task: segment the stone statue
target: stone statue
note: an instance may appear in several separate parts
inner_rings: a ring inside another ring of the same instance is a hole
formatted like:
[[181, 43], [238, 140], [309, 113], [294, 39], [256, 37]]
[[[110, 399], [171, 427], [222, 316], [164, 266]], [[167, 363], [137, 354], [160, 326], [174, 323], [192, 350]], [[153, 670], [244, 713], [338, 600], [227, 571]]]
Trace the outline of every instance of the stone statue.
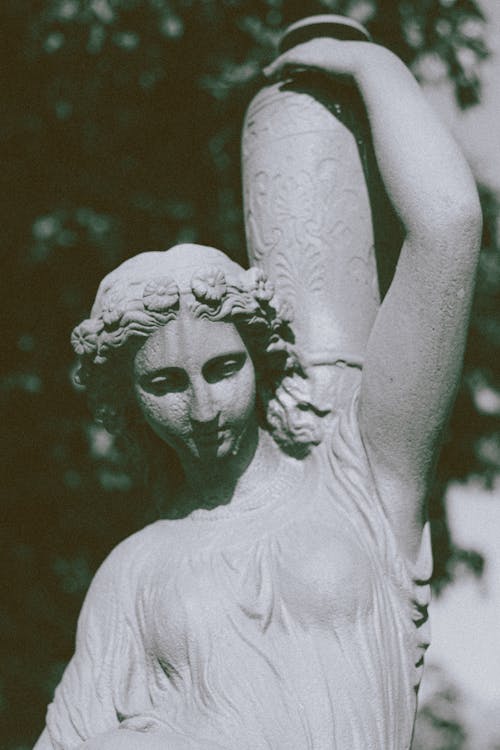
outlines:
[[[305, 70], [317, 71], [334, 86], [339, 79], [357, 87], [366, 109], [373, 146], [384, 187], [405, 231], [394, 279], [382, 303], [369, 306], [373, 318], [365, 350], [352, 357], [339, 349], [326, 361], [307, 359], [338, 323], [313, 306], [308, 324], [302, 327], [297, 302], [274, 266], [277, 293], [261, 268], [244, 270], [216, 249], [187, 244], [162, 252], [146, 252], [125, 262], [102, 281], [89, 319], [77, 326], [71, 340], [80, 360], [79, 378], [98, 417], [111, 432], [126, 434], [159, 486], [175, 453], [185, 477], [171, 499], [167, 516], [127, 539], [111, 552], [92, 582], [79, 619], [75, 654], [59, 684], [36, 750], [398, 750], [410, 748], [418, 688], [428, 635], [426, 622], [431, 561], [425, 502], [439, 443], [459, 378], [479, 246], [481, 215], [474, 183], [460, 152], [428, 106], [412, 76], [392, 53], [370, 42], [319, 36], [290, 46], [265, 72], [272, 82]], [[259, 263], [259, 222], [246, 198], [251, 252]], [[332, 382], [344, 390], [341, 403], [321, 401]], [[354, 319], [363, 299], [350, 299]]]

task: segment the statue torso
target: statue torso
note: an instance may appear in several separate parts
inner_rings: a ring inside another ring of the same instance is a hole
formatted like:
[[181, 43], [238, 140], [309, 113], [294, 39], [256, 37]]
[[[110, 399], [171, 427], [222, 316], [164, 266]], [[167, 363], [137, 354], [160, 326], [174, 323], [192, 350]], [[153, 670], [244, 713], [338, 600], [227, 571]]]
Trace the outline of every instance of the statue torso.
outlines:
[[[193, 737], [193, 747], [217, 740], [223, 748], [315, 748], [409, 748], [415, 705], [416, 672], [415, 628], [411, 615], [411, 582], [381, 510], [377, 506], [364, 462], [354, 454], [352, 465], [337, 461], [329, 446], [324, 446], [311, 459], [300, 462], [284, 457], [271, 485], [257, 487], [238, 504], [238, 512], [228, 508], [196, 512], [182, 520], [157, 522], [148, 558], [138, 577], [139, 633], [147, 658], [146, 678], [138, 689], [139, 703], [146, 701], [154, 718], [173, 733]], [[123, 707], [124, 716], [136, 715], [141, 705]]]
[[112, 615], [100, 625], [108, 666], [100, 666], [99, 688], [109, 705], [109, 712], [137, 730], [155, 724], [170, 737], [174, 749], [176, 737], [188, 738], [194, 750], [212, 742], [226, 750], [302, 750], [309, 748], [316, 750], [401, 750], [410, 746], [419, 676], [419, 643], [425, 641], [425, 632], [416, 628], [412, 604], [415, 598], [426, 604], [427, 588], [417, 589], [414, 580], [421, 577], [426, 554], [413, 572], [399, 555], [396, 542], [376, 496], [352, 410], [337, 420], [331, 442], [320, 446], [312, 457], [301, 462], [283, 456], [271, 484], [255, 486], [233, 506], [197, 511], [182, 520], [157, 522], [125, 542], [112, 554], [117, 593]]

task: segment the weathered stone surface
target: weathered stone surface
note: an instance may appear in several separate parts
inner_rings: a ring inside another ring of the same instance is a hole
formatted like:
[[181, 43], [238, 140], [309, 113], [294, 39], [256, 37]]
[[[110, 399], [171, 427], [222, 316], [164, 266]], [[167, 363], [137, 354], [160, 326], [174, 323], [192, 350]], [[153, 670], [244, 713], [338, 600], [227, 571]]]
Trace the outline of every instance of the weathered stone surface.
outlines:
[[[247, 198], [251, 253], [275, 281], [277, 291], [257, 267], [246, 271], [215, 249], [191, 244], [131, 258], [102, 281], [90, 318], [75, 329], [71, 341], [80, 360], [79, 381], [86, 387], [93, 410], [111, 432], [126, 434], [159, 482], [167, 473], [172, 450], [182, 466], [184, 482], [172, 491], [166, 517], [140, 531], [113, 550], [94, 578], [80, 617], [75, 652], [48, 711], [47, 726], [35, 750], [258, 750], [369, 750], [401, 750], [410, 746], [427, 633], [431, 554], [424, 506], [436, 451], [459, 372], [477, 253], [480, 222], [473, 183], [460, 154], [426, 105], [408, 71], [389, 53], [369, 43], [315, 39], [288, 51], [270, 69], [278, 76], [290, 65], [353, 78], [364, 99], [383, 183], [406, 229], [406, 238], [392, 286], [381, 307], [376, 283], [370, 200], [352, 135], [335, 122], [316, 153], [317, 130], [302, 151], [310, 166], [294, 175], [292, 158], [276, 146], [281, 166], [261, 162], [259, 139], [265, 130], [248, 128], [244, 151], [251, 167]], [[278, 127], [296, 126], [310, 110], [292, 105], [295, 115]], [[262, 105], [274, 111], [273, 89], [263, 94]], [[356, 199], [360, 236], [350, 204], [351, 193]], [[329, 268], [328, 247], [338, 266]]]

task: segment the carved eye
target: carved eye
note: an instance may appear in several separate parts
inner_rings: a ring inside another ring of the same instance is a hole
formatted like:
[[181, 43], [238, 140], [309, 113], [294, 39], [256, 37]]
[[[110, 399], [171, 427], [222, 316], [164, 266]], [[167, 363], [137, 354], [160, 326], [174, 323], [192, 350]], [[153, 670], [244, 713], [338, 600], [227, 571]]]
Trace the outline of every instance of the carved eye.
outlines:
[[240, 353], [215, 359], [205, 365], [203, 373], [205, 378], [208, 383], [215, 383], [221, 380], [229, 378], [236, 374], [243, 366], [246, 360], [246, 353]]
[[184, 391], [188, 385], [188, 379], [186, 374], [183, 370], [173, 368], [162, 373], [151, 376], [145, 379], [143, 386], [147, 391], [155, 395], [163, 395], [167, 393], [178, 392]]

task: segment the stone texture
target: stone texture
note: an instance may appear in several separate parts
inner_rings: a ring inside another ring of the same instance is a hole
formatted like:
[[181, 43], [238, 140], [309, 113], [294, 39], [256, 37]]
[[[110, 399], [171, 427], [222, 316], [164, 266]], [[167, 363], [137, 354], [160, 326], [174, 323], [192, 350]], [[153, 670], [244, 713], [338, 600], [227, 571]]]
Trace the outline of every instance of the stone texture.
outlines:
[[[286, 76], [291, 68], [322, 70], [327, 76], [350, 76], [364, 100], [383, 183], [407, 234], [392, 285], [380, 308], [373, 253], [373, 204], [362, 180], [362, 162], [351, 134], [331, 118], [319, 152], [301, 122], [310, 104], [278, 127], [299, 124], [309, 168], [293, 175], [293, 159], [276, 146], [280, 166], [262, 162], [258, 140], [274, 133], [248, 123], [245, 146], [251, 184], [246, 187], [251, 253], [276, 281], [275, 291], [261, 268], [245, 271], [213, 248], [190, 245], [136, 256], [102, 281], [90, 318], [75, 329], [71, 341], [80, 360], [79, 380], [87, 389], [94, 412], [111, 432], [127, 434], [149, 457], [155, 449], [155, 471], [166, 476], [172, 450], [183, 468], [184, 483], [171, 494], [168, 515], [118, 545], [96, 574], [80, 616], [75, 654], [59, 684], [36, 750], [286, 750], [409, 750], [424, 652], [428, 643], [427, 620], [431, 558], [425, 503], [435, 457], [460, 369], [479, 241], [480, 220], [474, 186], [462, 157], [426, 104], [410, 74], [393, 55], [372, 44], [320, 38], [291, 49], [270, 67], [269, 75]], [[270, 88], [260, 101], [273, 117], [275, 89]], [[348, 193], [356, 196], [360, 235], [348, 200]], [[295, 142], [285, 133], [283, 144]]]

